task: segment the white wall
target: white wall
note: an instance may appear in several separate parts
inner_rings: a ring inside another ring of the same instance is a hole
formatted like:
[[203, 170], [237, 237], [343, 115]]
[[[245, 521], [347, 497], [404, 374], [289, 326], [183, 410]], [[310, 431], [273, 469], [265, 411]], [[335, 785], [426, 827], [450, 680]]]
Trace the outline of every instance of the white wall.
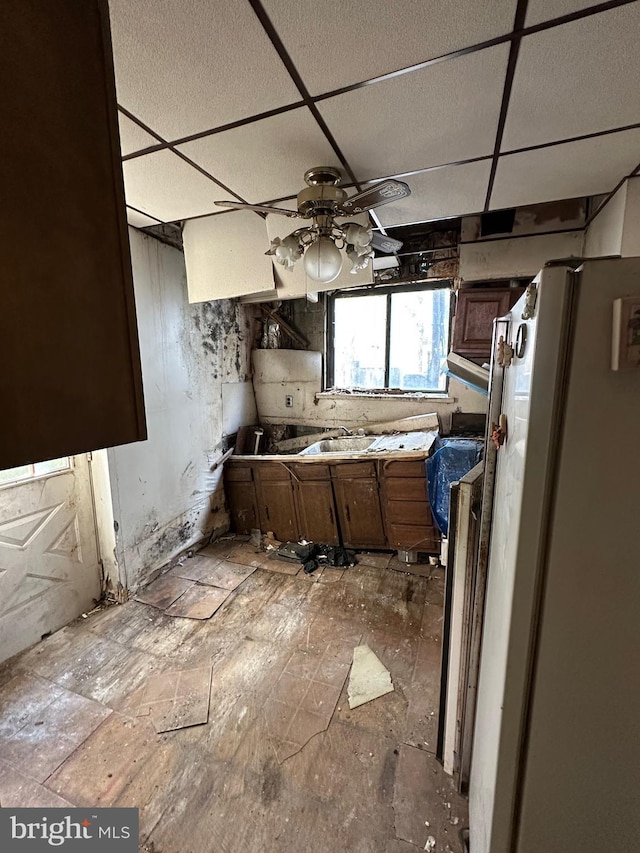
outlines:
[[535, 276], [548, 260], [571, 257], [581, 257], [583, 253], [583, 230], [568, 232], [518, 237], [507, 239], [489, 239], [460, 245], [460, 278], [464, 281], [481, 281], [491, 279], [506, 279], [514, 277]]
[[[342, 425], [356, 428], [426, 413], [438, 413], [442, 415], [458, 410], [469, 412], [486, 412], [488, 398], [452, 379], [449, 384], [449, 396], [419, 395], [406, 396], [321, 392], [322, 353], [293, 350], [256, 350], [253, 354], [255, 391], [260, 422], [266, 423], [288, 424], [321, 428], [331, 428]], [[286, 407], [286, 395], [293, 397], [293, 407]]]
[[587, 229], [585, 243], [585, 256], [592, 258], [612, 256], [631, 257], [640, 257], [640, 177], [634, 177], [625, 181], [615, 194], [596, 215]]
[[249, 354], [253, 336], [248, 311], [235, 301], [225, 300], [188, 305], [184, 260], [180, 252], [130, 228], [130, 237], [149, 440], [107, 450], [116, 531], [116, 553], [121, 583], [132, 591], [175, 555], [228, 523], [221, 481], [222, 469], [211, 470], [222, 454], [223, 432], [234, 433], [242, 422], [255, 423], [256, 413], [249, 373]]

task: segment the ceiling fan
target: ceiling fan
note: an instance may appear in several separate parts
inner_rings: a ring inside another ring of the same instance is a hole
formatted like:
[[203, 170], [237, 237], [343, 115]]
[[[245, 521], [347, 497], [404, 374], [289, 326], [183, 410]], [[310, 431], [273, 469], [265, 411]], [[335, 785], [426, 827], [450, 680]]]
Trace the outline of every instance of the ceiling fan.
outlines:
[[409, 196], [412, 192], [406, 183], [392, 179], [382, 181], [350, 197], [339, 185], [342, 177], [340, 171], [331, 167], [314, 167], [306, 172], [303, 178], [308, 186], [297, 195], [297, 211], [264, 205], [256, 205], [227, 201], [216, 201], [217, 206], [283, 215], [290, 218], [311, 219], [313, 224], [298, 229], [282, 239], [274, 237], [266, 254], [274, 256], [276, 262], [289, 269], [304, 255], [304, 269], [309, 278], [320, 283], [328, 283], [336, 279], [341, 270], [343, 259], [340, 249], [344, 249], [352, 265], [351, 273], [365, 268], [373, 255], [374, 249], [387, 253], [399, 251], [402, 243], [354, 222], [348, 222], [341, 225], [335, 222], [335, 218], [359, 214], [380, 206]]

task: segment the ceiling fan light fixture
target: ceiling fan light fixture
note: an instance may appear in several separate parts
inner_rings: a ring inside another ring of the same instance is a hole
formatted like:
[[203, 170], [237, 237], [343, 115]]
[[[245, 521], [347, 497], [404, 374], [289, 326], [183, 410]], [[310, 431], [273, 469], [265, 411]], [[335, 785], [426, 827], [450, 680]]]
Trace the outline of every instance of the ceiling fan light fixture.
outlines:
[[305, 251], [303, 263], [307, 276], [314, 281], [321, 283], [329, 283], [337, 278], [342, 268], [343, 256], [331, 238], [326, 236], [320, 236]]

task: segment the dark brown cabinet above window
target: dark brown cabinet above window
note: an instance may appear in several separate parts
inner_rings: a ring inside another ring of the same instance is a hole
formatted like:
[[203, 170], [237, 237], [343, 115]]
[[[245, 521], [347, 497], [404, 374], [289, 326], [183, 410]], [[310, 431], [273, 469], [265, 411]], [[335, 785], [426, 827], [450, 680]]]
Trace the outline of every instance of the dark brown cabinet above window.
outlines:
[[453, 352], [472, 360], [482, 363], [490, 357], [494, 319], [507, 313], [524, 291], [523, 287], [484, 288], [480, 287], [459, 289], [457, 295], [455, 321], [452, 348]]

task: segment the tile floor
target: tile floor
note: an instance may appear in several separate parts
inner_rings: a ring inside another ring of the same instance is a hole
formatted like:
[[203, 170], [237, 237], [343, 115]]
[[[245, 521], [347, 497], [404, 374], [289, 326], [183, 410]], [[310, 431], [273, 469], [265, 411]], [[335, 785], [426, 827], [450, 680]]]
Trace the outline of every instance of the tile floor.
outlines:
[[[248, 545], [215, 544], [164, 577], [152, 604], [134, 601], [100, 611], [69, 626], [0, 667], [0, 803], [7, 806], [137, 806], [140, 811], [140, 849], [152, 853], [316, 853], [348, 849], [352, 853], [410, 853], [423, 849], [432, 835], [436, 853], [462, 853], [459, 831], [467, 822], [466, 805], [434, 757], [437, 729], [443, 586], [443, 570], [424, 566], [426, 577], [394, 570], [383, 555], [376, 555], [345, 571], [329, 570], [309, 576], [269, 559]], [[138, 715], [151, 695], [161, 701], [165, 681], [174, 696], [175, 672], [212, 668], [207, 724], [158, 733], [151, 714]], [[395, 691], [351, 711], [347, 702], [347, 676], [354, 645], [366, 642], [392, 674]], [[229, 594], [211, 618], [170, 616], [176, 590], [216, 589], [216, 580]]]

